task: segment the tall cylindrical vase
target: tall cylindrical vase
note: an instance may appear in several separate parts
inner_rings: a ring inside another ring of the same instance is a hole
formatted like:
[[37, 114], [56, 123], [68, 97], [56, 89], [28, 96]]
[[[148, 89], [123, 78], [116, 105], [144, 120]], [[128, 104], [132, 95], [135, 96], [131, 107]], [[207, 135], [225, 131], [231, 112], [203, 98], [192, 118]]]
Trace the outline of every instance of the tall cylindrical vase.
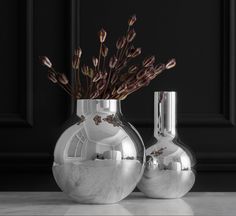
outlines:
[[77, 100], [77, 110], [76, 115], [77, 121], [71, 121], [73, 122], [64, 132], [60, 137], [55, 147], [54, 156], [53, 172], [56, 182], [63, 191], [73, 199], [81, 203], [97, 203], [101, 204], [117, 202], [129, 195], [136, 186], [143, 173], [145, 160], [144, 146], [141, 137], [133, 126], [124, 119], [121, 110], [121, 101], [117, 100]]
[[177, 136], [176, 121], [177, 117], [176, 112], [176, 92], [155, 92], [154, 97], [154, 135], [150, 142], [147, 144], [146, 155], [146, 164], [144, 174], [137, 187], [146, 195], [153, 198], [178, 198], [184, 196], [192, 187], [195, 181], [195, 174], [193, 169], [195, 161], [192, 155], [186, 146], [181, 143]]

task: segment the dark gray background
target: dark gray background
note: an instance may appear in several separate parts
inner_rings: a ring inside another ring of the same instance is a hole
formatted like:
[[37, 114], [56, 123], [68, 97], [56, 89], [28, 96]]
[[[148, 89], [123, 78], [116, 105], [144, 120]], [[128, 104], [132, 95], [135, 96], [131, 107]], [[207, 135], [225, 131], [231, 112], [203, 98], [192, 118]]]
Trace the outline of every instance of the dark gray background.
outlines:
[[0, 113], [0, 168], [1, 172], [0, 185], [0, 190], [58, 190], [51, 173], [53, 150], [63, 124], [69, 117], [73, 109], [73, 104], [68, 96], [60, 89], [49, 82], [46, 77], [46, 71], [38, 62], [38, 55], [46, 55], [50, 57], [57, 69], [70, 75], [70, 62], [72, 50], [79, 44], [82, 48], [84, 60], [91, 62], [91, 56], [96, 55], [98, 51], [98, 44], [97, 33], [102, 26], [108, 33], [107, 44], [111, 51], [114, 47], [114, 41], [126, 31], [128, 17], [135, 13], [138, 19], [135, 27], [137, 34], [135, 45], [141, 47], [146, 55], [154, 54], [159, 62], [165, 62], [174, 56], [177, 60], [177, 68], [162, 74], [147, 87], [135, 93], [122, 102], [122, 109], [125, 116], [137, 127], [145, 142], [151, 137], [153, 128], [153, 92], [160, 90], [172, 90], [178, 92], [178, 106], [179, 134], [183, 142], [189, 146], [196, 153], [198, 173], [194, 191], [236, 191], [236, 146], [235, 109], [234, 103], [235, 99], [235, 70], [234, 66], [235, 58], [235, 13], [235, 7], [234, 0], [147, 0], [143, 1], [127, 0], [114, 1], [104, 0], [39, 0], [2, 0], [0, 10], [0, 24], [1, 28], [0, 43], [0, 57], [1, 75], [0, 96], [1, 100]]

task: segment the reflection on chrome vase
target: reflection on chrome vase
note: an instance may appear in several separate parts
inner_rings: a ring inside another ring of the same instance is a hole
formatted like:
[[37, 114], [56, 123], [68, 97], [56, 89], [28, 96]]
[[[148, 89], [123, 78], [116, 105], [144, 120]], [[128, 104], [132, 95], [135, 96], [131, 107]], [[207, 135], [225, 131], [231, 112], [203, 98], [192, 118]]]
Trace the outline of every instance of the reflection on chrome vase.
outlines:
[[195, 164], [195, 160], [188, 149], [177, 137], [176, 124], [176, 92], [155, 92], [154, 101], [154, 136], [147, 145], [146, 154], [146, 164], [143, 176], [137, 187], [147, 196], [154, 198], [178, 198], [184, 196], [192, 187], [195, 181], [195, 173], [193, 168]]
[[54, 153], [54, 158], [53, 171], [54, 177], [59, 187], [69, 196], [76, 201], [82, 203], [96, 203], [101, 204], [118, 202], [130, 194], [136, 186], [143, 174], [145, 159], [144, 146], [141, 137], [133, 126], [125, 120], [122, 114], [119, 100], [85, 100], [77, 100], [77, 110], [76, 114], [77, 120], [66, 129], [57, 142]]

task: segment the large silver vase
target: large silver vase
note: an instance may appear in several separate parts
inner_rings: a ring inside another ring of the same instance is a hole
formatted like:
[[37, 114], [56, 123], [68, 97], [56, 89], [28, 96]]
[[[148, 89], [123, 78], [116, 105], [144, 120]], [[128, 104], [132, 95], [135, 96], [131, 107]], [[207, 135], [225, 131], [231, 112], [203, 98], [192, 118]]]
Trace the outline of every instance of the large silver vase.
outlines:
[[61, 189], [74, 200], [81, 203], [94, 203], [101, 204], [118, 202], [130, 194], [136, 186], [143, 173], [145, 160], [144, 146], [141, 137], [132, 125], [125, 120], [122, 114], [119, 100], [77, 100], [77, 111], [76, 115], [77, 119], [66, 129], [57, 142], [54, 153], [54, 157], [53, 172], [55, 180]]
[[154, 99], [154, 136], [147, 145], [146, 154], [146, 165], [143, 177], [137, 187], [147, 196], [153, 198], [178, 198], [184, 196], [192, 187], [195, 181], [195, 174], [193, 168], [195, 161], [192, 155], [185, 145], [183, 145], [178, 138], [176, 127], [176, 92], [155, 92]]

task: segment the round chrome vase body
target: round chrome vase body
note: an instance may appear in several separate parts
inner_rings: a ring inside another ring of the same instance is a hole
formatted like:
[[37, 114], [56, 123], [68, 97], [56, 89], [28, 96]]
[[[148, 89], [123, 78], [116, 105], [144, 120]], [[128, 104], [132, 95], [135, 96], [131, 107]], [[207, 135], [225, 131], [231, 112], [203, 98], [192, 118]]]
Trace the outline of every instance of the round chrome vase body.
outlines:
[[193, 168], [195, 164], [195, 160], [189, 149], [178, 139], [176, 129], [176, 92], [155, 92], [154, 101], [154, 136], [147, 145], [146, 154], [146, 163], [144, 173], [142, 178], [137, 187], [147, 196], [153, 198], [179, 198], [185, 195], [192, 187], [195, 181], [195, 172]]
[[59, 187], [74, 200], [80, 203], [87, 203], [102, 204], [118, 202], [130, 194], [136, 186], [143, 173], [145, 160], [145, 149], [141, 137], [132, 125], [125, 120], [120, 109], [120, 101], [116, 100], [77, 100], [77, 110], [76, 115], [78, 120], [68, 127], [60, 137], [56, 145], [54, 153], [54, 158], [53, 171], [54, 177]]

